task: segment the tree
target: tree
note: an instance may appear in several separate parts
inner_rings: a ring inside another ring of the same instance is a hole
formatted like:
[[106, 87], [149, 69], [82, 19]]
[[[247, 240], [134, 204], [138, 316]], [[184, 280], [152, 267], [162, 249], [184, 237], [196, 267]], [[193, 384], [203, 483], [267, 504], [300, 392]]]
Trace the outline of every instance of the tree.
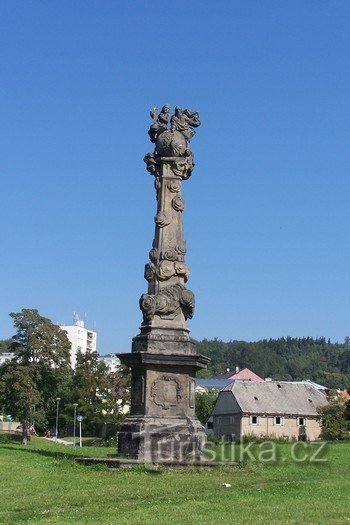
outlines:
[[40, 393], [37, 387], [37, 372], [32, 364], [27, 364], [17, 363], [13, 361], [9, 361], [2, 364], [0, 375], [1, 379], [0, 384], [0, 395], [3, 405], [13, 412], [14, 416], [22, 421], [22, 443], [27, 445], [29, 423], [32, 407], [36, 405], [40, 399]]
[[273, 339], [250, 342], [232, 340], [226, 343], [217, 339], [210, 341], [205, 339], [197, 344], [197, 351], [211, 358], [209, 369], [212, 376], [224, 373], [227, 368], [234, 370], [236, 366], [243, 368], [248, 367], [262, 377], [270, 377], [281, 380], [300, 380], [308, 378], [332, 388], [347, 388], [350, 383], [350, 354], [349, 339], [345, 339], [345, 344], [333, 343], [323, 337], [316, 338], [306, 337], [301, 338], [284, 337], [277, 339]]
[[199, 379], [204, 378], [208, 378], [212, 377], [212, 372], [208, 369], [201, 369], [196, 373], [196, 377]]
[[196, 397], [195, 399], [196, 405], [195, 411], [197, 417], [202, 424], [205, 425], [212, 411], [216, 401], [218, 395], [211, 393], [196, 393]]
[[0, 394], [6, 409], [22, 422], [23, 433], [22, 442], [27, 443], [28, 424], [33, 408], [37, 408], [43, 422], [47, 420], [46, 416], [55, 405], [55, 399], [60, 396], [61, 387], [71, 373], [70, 362], [70, 343], [65, 332], [47, 318], [43, 317], [34, 309], [24, 309], [20, 312], [10, 314], [14, 321], [14, 325], [17, 331], [12, 339], [10, 347], [15, 355], [14, 360], [0, 367], [0, 377], [2, 384]]
[[26, 363], [35, 363], [56, 368], [67, 369], [70, 367], [70, 351], [71, 345], [65, 332], [57, 325], [53, 324], [51, 320], [40, 315], [36, 309], [23, 309], [18, 313], [11, 313], [10, 315], [14, 320], [14, 326], [18, 331], [12, 338], [11, 349], [15, 354], [17, 362]]
[[11, 351], [10, 350], [11, 340], [7, 339], [9, 340], [0, 340], [0, 354], [6, 353]]
[[335, 400], [328, 405], [319, 409], [321, 428], [321, 438], [328, 440], [340, 440], [349, 439], [350, 435], [350, 406], [349, 402], [345, 403], [341, 400]]
[[87, 430], [94, 433], [101, 428], [103, 424], [112, 423], [117, 423], [121, 418], [118, 409], [118, 403], [125, 402], [129, 394], [128, 384], [129, 378], [123, 371], [119, 372], [111, 373], [106, 365], [98, 360], [98, 356], [96, 352], [87, 351], [86, 353], [77, 352], [77, 360], [73, 383], [74, 398], [79, 407], [79, 411], [84, 417], [84, 425]]
[[110, 372], [108, 375], [109, 386], [108, 393], [106, 400], [108, 413], [114, 415], [113, 422], [120, 422], [120, 414], [119, 409], [123, 407], [126, 404], [130, 404], [131, 379], [130, 370], [126, 367], [121, 367], [118, 371], [114, 372]]

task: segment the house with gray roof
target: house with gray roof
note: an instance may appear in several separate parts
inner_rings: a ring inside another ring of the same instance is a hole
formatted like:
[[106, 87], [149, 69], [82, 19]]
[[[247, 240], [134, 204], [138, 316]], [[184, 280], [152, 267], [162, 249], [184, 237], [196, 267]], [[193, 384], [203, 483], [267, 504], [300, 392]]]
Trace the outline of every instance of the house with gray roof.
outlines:
[[221, 390], [211, 415], [210, 420], [213, 434], [234, 438], [239, 438], [249, 435], [254, 435], [258, 437], [267, 436], [289, 440], [293, 439], [312, 440], [318, 439], [321, 431], [318, 419], [318, 409], [328, 403], [325, 394], [309, 383], [291, 383], [272, 381], [263, 382], [245, 381], [234, 381]]

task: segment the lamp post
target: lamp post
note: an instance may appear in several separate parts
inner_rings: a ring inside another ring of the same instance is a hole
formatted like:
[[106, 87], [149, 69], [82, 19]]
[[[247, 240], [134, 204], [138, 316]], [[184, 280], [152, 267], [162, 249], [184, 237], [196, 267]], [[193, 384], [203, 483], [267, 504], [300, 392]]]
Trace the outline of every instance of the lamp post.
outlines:
[[75, 448], [76, 444], [76, 416], [77, 408], [78, 404], [76, 403], [73, 404], [74, 410], [74, 423], [73, 440], [73, 445]]
[[80, 414], [77, 418], [77, 419], [79, 423], [79, 439], [80, 447], [82, 447], [82, 426], [83, 416], [81, 415]]
[[35, 434], [35, 403], [33, 406], [33, 410], [32, 425], [32, 433]]
[[56, 399], [57, 404], [56, 407], [56, 428], [55, 439], [57, 443], [58, 434], [58, 430], [59, 412], [59, 403], [61, 399], [62, 398], [58, 397]]

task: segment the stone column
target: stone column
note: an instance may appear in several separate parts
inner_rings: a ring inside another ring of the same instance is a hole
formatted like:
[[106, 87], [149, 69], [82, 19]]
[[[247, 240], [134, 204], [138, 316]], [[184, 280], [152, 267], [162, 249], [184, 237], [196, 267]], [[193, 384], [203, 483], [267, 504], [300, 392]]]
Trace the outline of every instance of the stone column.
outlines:
[[148, 282], [148, 293], [141, 296], [140, 307], [143, 313], [143, 320], [139, 334], [133, 340], [131, 354], [119, 354], [122, 363], [130, 367], [132, 375], [131, 400], [131, 410], [119, 434], [118, 452], [129, 456], [152, 461], [198, 459], [205, 441], [205, 433], [195, 414], [195, 371], [206, 366], [210, 359], [196, 354], [194, 341], [190, 338], [185, 319], [193, 317], [195, 295], [185, 287], [189, 274], [189, 269], [185, 263], [186, 245], [184, 237], [182, 216], [185, 204], [181, 192], [182, 181], [189, 178], [194, 167], [193, 156], [189, 148], [189, 142], [194, 133], [193, 127], [199, 126], [198, 114], [176, 108], [168, 129], [169, 114], [168, 106], [164, 106], [161, 112], [153, 111], [154, 122], [149, 131], [150, 138], [156, 145], [155, 152], [145, 156], [148, 172], [154, 175], [157, 201], [157, 212], [155, 218], [155, 235], [149, 255], [150, 260], [145, 267], [145, 278]]

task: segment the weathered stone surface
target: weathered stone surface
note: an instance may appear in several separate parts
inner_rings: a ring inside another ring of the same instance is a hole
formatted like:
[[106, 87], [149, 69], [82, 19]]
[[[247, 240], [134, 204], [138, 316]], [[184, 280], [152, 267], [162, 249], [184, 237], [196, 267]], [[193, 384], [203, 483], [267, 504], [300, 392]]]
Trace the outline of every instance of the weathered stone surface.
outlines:
[[[132, 381], [131, 414], [140, 414], [158, 417], [182, 417], [195, 417], [193, 392], [196, 370], [206, 367], [209, 359], [195, 354], [193, 343], [190, 347], [185, 341], [177, 345], [178, 354], [166, 353], [166, 347], [162, 353], [156, 352], [158, 340], [154, 340], [154, 351], [135, 351], [130, 354], [124, 354], [123, 362], [132, 368]], [[163, 395], [164, 406], [158, 402]], [[174, 398], [172, 396], [175, 386], [177, 394]], [[168, 341], [168, 350], [171, 351], [171, 341]], [[180, 353], [181, 348], [188, 353]]]
[[175, 460], [180, 461], [191, 462], [200, 460], [202, 451], [205, 445], [206, 439], [205, 432], [197, 419], [189, 417], [180, 418], [158, 417], [145, 417], [129, 416], [119, 435], [119, 446], [128, 457], [137, 459], [141, 459], [147, 463], [160, 463], [164, 461]]
[[[183, 284], [177, 283], [164, 288], [157, 294], [142, 294], [140, 301], [140, 305], [144, 318], [144, 322], [152, 321], [156, 315], [161, 319], [171, 321], [182, 314], [185, 319], [192, 318], [195, 304], [194, 294], [185, 288]], [[162, 275], [161, 279], [167, 279], [167, 275], [178, 275], [182, 276], [186, 275], [186, 265], [183, 263], [178, 263], [181, 267], [176, 267], [174, 262], [167, 261], [162, 261], [161, 269], [163, 267]], [[166, 262], [167, 267], [163, 266]]]
[[198, 114], [176, 107], [175, 114], [170, 118], [170, 105], [165, 105], [160, 112], [155, 108], [150, 112], [153, 122], [149, 130], [150, 141], [155, 144], [155, 151], [145, 156], [146, 168], [155, 178], [157, 205], [155, 217], [155, 233], [152, 247], [149, 253], [150, 262], [145, 265], [144, 276], [148, 283], [148, 291], [139, 298], [143, 317], [140, 334], [134, 338], [131, 354], [119, 354], [122, 363], [130, 367], [132, 375], [131, 398], [131, 414], [126, 420], [119, 434], [118, 451], [132, 457], [156, 460], [184, 460], [188, 457], [198, 457], [205, 441], [204, 430], [195, 416], [195, 375], [197, 370], [205, 367], [210, 359], [196, 354], [194, 341], [190, 338], [186, 320], [193, 317], [195, 301], [194, 294], [184, 286], [191, 272], [185, 262], [186, 244], [183, 233], [183, 216], [185, 202], [181, 194], [181, 183], [190, 177], [194, 166], [193, 155], [190, 149], [190, 141], [195, 133], [194, 129], [200, 125]]
[[167, 355], [196, 355], [195, 342], [189, 336], [188, 332], [182, 331], [158, 329], [151, 328], [148, 332], [144, 329], [142, 331], [139, 335], [133, 338], [132, 349], [132, 353], [138, 352]]
[[[185, 327], [185, 319], [193, 316], [194, 302], [194, 295], [185, 289], [184, 285], [188, 280], [190, 271], [185, 262], [186, 244], [183, 234], [183, 221], [182, 217], [185, 203], [181, 193], [181, 178], [174, 173], [174, 159], [157, 157], [157, 168], [154, 173], [156, 180], [157, 204], [157, 211], [155, 217], [155, 233], [152, 248], [149, 255], [151, 263], [145, 265], [145, 277], [149, 284], [148, 293], [141, 296], [140, 307], [144, 316], [144, 324], [164, 325], [161, 320], [173, 318], [174, 325]], [[182, 290], [179, 294], [181, 288], [176, 286], [181, 284]]]

